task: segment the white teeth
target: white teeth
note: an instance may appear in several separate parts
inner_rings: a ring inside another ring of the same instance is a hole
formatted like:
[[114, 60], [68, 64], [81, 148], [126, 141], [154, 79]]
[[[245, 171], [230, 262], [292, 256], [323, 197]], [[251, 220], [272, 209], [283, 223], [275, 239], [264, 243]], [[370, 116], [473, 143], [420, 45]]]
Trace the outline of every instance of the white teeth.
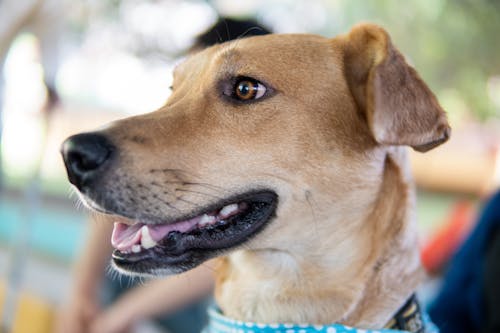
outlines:
[[147, 226], [145, 224], [141, 229], [141, 244], [143, 248], [148, 249], [153, 247], [157, 245], [157, 243], [152, 239]]
[[238, 204], [231, 204], [222, 208], [222, 209], [219, 213], [220, 216], [224, 218], [234, 213], [234, 212], [238, 211]]
[[198, 223], [198, 225], [203, 226], [215, 223], [216, 221], [216, 217], [211, 215], [204, 214], [201, 219]]
[[141, 246], [137, 244], [135, 245], [133, 245], [132, 248], [132, 252], [135, 253], [139, 253], [141, 250]]

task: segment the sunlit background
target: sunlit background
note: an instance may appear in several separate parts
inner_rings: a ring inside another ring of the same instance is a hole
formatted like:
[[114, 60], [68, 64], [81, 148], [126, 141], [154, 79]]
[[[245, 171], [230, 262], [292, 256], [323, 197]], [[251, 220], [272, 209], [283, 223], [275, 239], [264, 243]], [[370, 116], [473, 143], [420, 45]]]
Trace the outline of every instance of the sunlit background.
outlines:
[[[423, 257], [431, 271], [439, 259], [427, 257], [426, 247], [451, 228], [461, 231], [452, 237], [452, 247], [442, 249], [441, 263], [446, 260], [473, 225], [479, 203], [500, 185], [500, 46], [498, 35], [500, 28], [500, 4], [490, 0], [424, 0], [404, 1], [390, 0], [352, 1], [348, 0], [200, 1], [149, 0], [91, 0], [83, 1], [45, 0], [51, 23], [58, 27], [58, 39], [54, 50], [57, 72], [54, 82], [62, 100], [50, 114], [43, 112], [47, 94], [43, 82], [44, 67], [41, 63], [41, 43], [30, 25], [10, 39], [4, 31], [9, 29], [8, 22], [0, 23], [0, 53], [9, 46], [3, 71], [4, 82], [3, 89], [1, 159], [3, 172], [0, 191], [0, 311], [5, 325], [22, 331], [19, 321], [28, 314], [50, 323], [54, 309], [64, 298], [70, 284], [70, 268], [85, 236], [86, 211], [76, 208], [58, 150], [63, 139], [71, 134], [99, 126], [113, 119], [153, 110], [163, 104], [168, 97], [173, 68], [192, 45], [196, 36], [215, 23], [219, 15], [236, 18], [253, 18], [277, 33], [305, 32], [331, 36], [346, 32], [359, 21], [370, 21], [386, 27], [398, 47], [430, 86], [448, 113], [453, 130], [452, 141], [428, 154], [412, 154], [413, 167], [419, 190], [418, 212], [421, 224]], [[0, 2], [0, 22], [7, 16], [12, 23], [22, 9], [16, 10], [15, 6], [30, 6], [37, 1], [7, 1]], [[432, 283], [427, 293], [432, 294]]]

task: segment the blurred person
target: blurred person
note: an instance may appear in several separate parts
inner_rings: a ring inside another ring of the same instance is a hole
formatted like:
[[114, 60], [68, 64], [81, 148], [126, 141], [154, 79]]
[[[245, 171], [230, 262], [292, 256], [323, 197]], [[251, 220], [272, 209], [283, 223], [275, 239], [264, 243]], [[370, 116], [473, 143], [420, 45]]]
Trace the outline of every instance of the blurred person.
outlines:
[[[0, 0], [0, 148], [1, 146], [2, 130], [3, 126], [2, 117], [2, 110], [4, 102], [4, 67], [7, 54], [12, 43], [17, 36], [24, 31], [28, 31], [34, 34], [39, 41], [41, 57], [41, 62], [43, 69], [43, 79], [47, 92], [47, 100], [43, 110], [48, 112], [52, 110], [59, 100], [59, 95], [56, 89], [55, 81], [59, 60], [59, 46], [61, 34], [63, 30], [63, 0]], [[0, 188], [2, 183], [2, 170], [1, 151], [0, 154]]]
[[198, 51], [210, 46], [220, 43], [246, 37], [264, 35], [272, 33], [270, 30], [253, 20], [240, 20], [228, 18], [220, 18], [215, 24], [204, 33], [197, 37], [193, 46], [189, 51], [191, 53]]
[[443, 286], [436, 299], [429, 309], [429, 314], [442, 333], [500, 333], [500, 198], [500, 190], [487, 201], [475, 227], [465, 242], [452, 259], [443, 280]]
[[[98, 219], [89, 225], [90, 229], [86, 244], [75, 267], [73, 287], [68, 302], [63, 307], [57, 322], [56, 332], [61, 333], [71, 332], [118, 333], [130, 331], [136, 323], [149, 318], [155, 318], [158, 324], [172, 333], [200, 332], [207, 322], [206, 312], [207, 303], [211, 298], [213, 285], [212, 266], [211, 262], [183, 274], [149, 282], [147, 284], [130, 287], [136, 283], [127, 277], [121, 276], [114, 280], [104, 273], [112, 251], [110, 240], [113, 227], [112, 221], [102, 221]], [[272, 33], [269, 30], [252, 20], [239, 20], [221, 17], [211, 28], [197, 37], [193, 46], [188, 52], [193, 53], [210, 46], [235, 39]], [[101, 306], [102, 288], [108, 305]]]

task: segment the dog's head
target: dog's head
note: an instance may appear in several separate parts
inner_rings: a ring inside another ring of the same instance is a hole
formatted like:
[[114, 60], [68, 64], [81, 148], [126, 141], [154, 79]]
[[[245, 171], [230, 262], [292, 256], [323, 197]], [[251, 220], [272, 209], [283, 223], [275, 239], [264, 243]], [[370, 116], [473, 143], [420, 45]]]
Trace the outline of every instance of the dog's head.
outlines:
[[248, 38], [212, 47], [192, 56], [175, 70], [172, 94], [164, 106], [155, 112], [118, 121], [99, 131], [72, 136], [63, 143], [62, 150], [70, 181], [78, 188], [84, 202], [97, 211], [117, 216], [112, 242], [116, 249], [113, 256], [114, 265], [124, 271], [150, 274], [179, 272], [193, 267], [208, 259], [238, 248], [253, 249], [274, 249], [304, 254], [304, 246], [313, 248], [319, 233], [345, 237], [355, 221], [365, 216], [380, 187], [386, 150], [405, 144], [423, 152], [447, 140], [450, 131], [445, 116], [432, 93], [394, 47], [385, 31], [373, 25], [361, 25], [346, 35], [331, 39], [310, 35], [271, 35]]

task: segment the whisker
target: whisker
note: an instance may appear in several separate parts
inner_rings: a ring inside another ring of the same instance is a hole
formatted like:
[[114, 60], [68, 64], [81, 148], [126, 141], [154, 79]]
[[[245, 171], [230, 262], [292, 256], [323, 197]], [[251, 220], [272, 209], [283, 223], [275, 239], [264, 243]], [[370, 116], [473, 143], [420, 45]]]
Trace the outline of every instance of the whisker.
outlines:
[[82, 201], [78, 198], [73, 198], [74, 205], [76, 210], [78, 211], [83, 210], [84, 206]]
[[106, 275], [113, 281], [118, 281], [118, 282], [121, 287], [122, 283], [122, 274], [121, 274], [116, 270], [115, 270], [111, 264], [108, 264], [106, 268]]
[[225, 190], [225, 188], [215, 185], [206, 183], [190, 182], [184, 182], [183, 184], [187, 185], [196, 186], [200, 186], [216, 190]]
[[[177, 180], [173, 181], [164, 181], [163, 184], [171, 184], [175, 185], [179, 184], [185, 186], [198, 186], [206, 188], [215, 191], [225, 191], [226, 189], [222, 187], [215, 185], [206, 183], [192, 182], [188, 182], [180, 180]], [[163, 188], [162, 184], [159, 184], [155, 182], [154, 182], [150, 185], [158, 187]]]
[[222, 18], [223, 21], [225, 25], [227, 37], [226, 41], [228, 41], [232, 38], [231, 37], [229, 29], [229, 26], [226, 19]]
[[73, 199], [75, 196], [78, 197], [77, 193], [74, 187], [72, 186], [71, 185], [68, 189], [68, 197]]
[[181, 189], [177, 188], [176, 191], [189, 193], [193, 193], [203, 195], [212, 197], [218, 199], [222, 199], [222, 197], [208, 193], [199, 191], [195, 191], [186, 189]]
[[204, 207], [198, 204], [188, 200], [181, 197], [176, 198], [177, 201], [181, 201], [192, 205], [200, 208]]
[[222, 37], [218, 31], [219, 30], [215, 30], [215, 33], [218, 35], [219, 43], [222, 43], [223, 42], [223, 38]]
[[247, 34], [254, 30], [258, 30], [262, 31], [264, 30], [260, 27], [254, 26], [255, 27], [251, 27], [237, 37], [237, 40], [244, 38]]
[[169, 202], [158, 197], [157, 199], [156, 197], [156, 199], [164, 204], [168, 207], [177, 211], [181, 211], [179, 209]]

